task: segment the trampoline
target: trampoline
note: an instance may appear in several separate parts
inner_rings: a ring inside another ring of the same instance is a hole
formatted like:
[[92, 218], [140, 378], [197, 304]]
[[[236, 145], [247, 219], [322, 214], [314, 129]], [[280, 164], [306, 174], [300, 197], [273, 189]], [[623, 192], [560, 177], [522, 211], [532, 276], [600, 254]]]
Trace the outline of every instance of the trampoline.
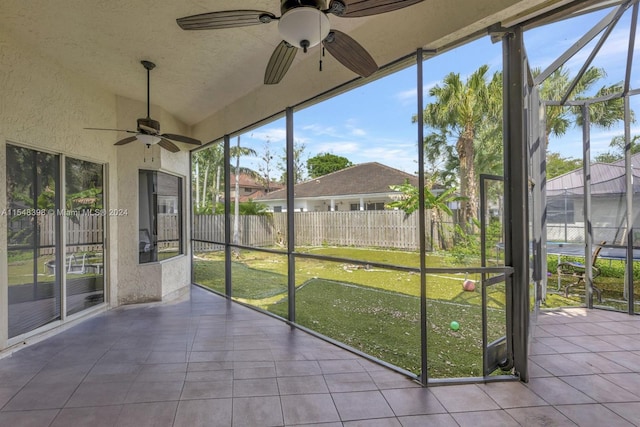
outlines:
[[[547, 254], [550, 255], [552, 254], [579, 257], [584, 257], [585, 253], [585, 243], [579, 243], [553, 242], [547, 242]], [[620, 260], [625, 260], [626, 258], [627, 248], [625, 247], [611, 245], [609, 246], [605, 244], [602, 248], [598, 257], [599, 259]], [[633, 261], [640, 261], [640, 249], [633, 249]], [[593, 247], [597, 246], [595, 243]]]

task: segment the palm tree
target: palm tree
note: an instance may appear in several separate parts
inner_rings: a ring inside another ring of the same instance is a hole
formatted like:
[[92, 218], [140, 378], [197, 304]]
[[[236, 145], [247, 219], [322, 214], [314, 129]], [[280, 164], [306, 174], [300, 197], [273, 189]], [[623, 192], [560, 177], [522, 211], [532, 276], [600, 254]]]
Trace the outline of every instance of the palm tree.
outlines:
[[463, 82], [459, 73], [450, 73], [446, 75], [441, 85], [435, 85], [429, 92], [429, 96], [436, 98], [434, 102], [427, 105], [423, 115], [425, 125], [437, 131], [427, 136], [426, 141], [433, 139], [444, 141], [451, 137], [456, 139], [455, 147], [458, 160], [460, 194], [463, 198], [461, 205], [463, 223], [468, 227], [473, 227], [473, 223], [477, 216], [478, 205], [476, 185], [475, 152], [475, 145], [477, 138], [477, 132], [487, 123], [495, 123], [499, 121], [501, 109], [501, 91], [496, 89], [500, 87], [501, 75], [495, 73], [491, 81], [488, 81], [488, 65], [483, 65]]
[[[567, 100], [582, 100], [595, 97], [599, 97], [614, 93], [622, 93], [622, 83], [602, 87], [593, 94], [593, 90], [598, 81], [607, 76], [603, 68], [591, 67], [585, 71]], [[546, 110], [546, 142], [550, 135], [563, 136], [573, 124], [582, 125], [582, 112], [580, 108], [575, 106], [569, 107], [547, 105]], [[596, 126], [608, 129], [624, 117], [624, 104], [622, 98], [615, 98], [607, 101], [591, 104], [589, 108], [590, 122]], [[564, 97], [574, 79], [567, 70], [561, 66], [548, 77], [540, 86], [540, 99], [547, 101], [554, 100], [558, 101]], [[534, 77], [542, 71], [538, 68], [532, 70]]]
[[[446, 236], [443, 225], [444, 215], [451, 217], [453, 213], [449, 205], [456, 202], [465, 201], [464, 197], [456, 195], [457, 188], [451, 187], [441, 193], [436, 193], [427, 188], [424, 191], [424, 209], [431, 211], [431, 221], [432, 227], [437, 223], [440, 247], [444, 249], [448, 247], [450, 242], [446, 241]], [[417, 210], [419, 206], [419, 195], [418, 188], [407, 181], [404, 184], [388, 186], [392, 190], [401, 193], [394, 201], [387, 203], [387, 207], [400, 209], [408, 216]], [[432, 228], [431, 233], [433, 245], [434, 230]]]
[[[196, 209], [200, 211], [207, 210], [219, 202], [220, 192], [220, 179], [222, 175], [222, 170], [224, 162], [223, 149], [220, 143], [199, 151], [194, 154], [194, 179], [196, 198]], [[215, 171], [215, 185], [209, 186], [209, 177], [212, 171]], [[209, 193], [211, 196], [211, 202], [207, 201]]]
[[237, 136], [237, 141], [236, 146], [230, 148], [230, 156], [236, 159], [234, 168], [235, 182], [234, 209], [234, 221], [233, 238], [232, 242], [239, 245], [240, 241], [239, 219], [240, 211], [240, 175], [243, 173], [247, 173], [254, 176], [258, 175], [253, 170], [246, 168], [240, 168], [240, 156], [256, 156], [257, 154], [255, 150], [251, 148], [240, 146], [240, 136]]

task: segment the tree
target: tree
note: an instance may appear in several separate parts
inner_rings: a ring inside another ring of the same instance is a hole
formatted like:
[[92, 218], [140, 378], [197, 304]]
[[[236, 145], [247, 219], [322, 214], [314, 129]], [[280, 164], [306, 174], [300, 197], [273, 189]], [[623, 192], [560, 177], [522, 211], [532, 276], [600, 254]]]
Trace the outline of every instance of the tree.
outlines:
[[264, 145], [262, 155], [261, 153], [260, 159], [262, 162], [258, 167], [259, 179], [266, 193], [268, 193], [271, 191], [272, 175], [274, 166], [273, 163], [273, 154], [271, 150], [270, 144], [270, 140], [267, 140]]
[[[477, 217], [478, 204], [476, 187], [475, 146], [479, 130], [489, 123], [500, 122], [502, 98], [500, 89], [501, 73], [494, 73], [492, 80], [488, 81], [488, 65], [483, 65], [463, 82], [459, 73], [448, 73], [441, 84], [437, 84], [428, 93], [435, 101], [427, 105], [423, 115], [425, 125], [434, 130], [425, 138], [425, 144], [435, 141], [442, 150], [451, 137], [455, 139], [455, 154], [457, 158], [457, 168], [459, 175], [460, 194], [464, 198], [461, 203], [462, 221], [470, 228]], [[449, 158], [449, 166], [455, 166], [455, 159]], [[453, 150], [449, 150], [449, 154], [453, 154]]]
[[[613, 138], [608, 146], [614, 150], [600, 154], [595, 157], [595, 162], [608, 163], [612, 163], [624, 158], [625, 148], [625, 136], [619, 135]], [[630, 151], [632, 155], [640, 152], [640, 135], [636, 135], [631, 138], [630, 145]]]
[[[582, 112], [580, 106], [546, 106], [546, 142], [550, 135], [563, 136], [573, 124], [582, 125]], [[585, 72], [569, 96], [567, 100], [581, 100], [622, 92], [622, 85], [619, 83], [608, 86], [603, 86], [593, 94], [593, 90], [598, 81], [606, 76], [604, 69], [596, 67], [590, 67]], [[624, 104], [622, 98], [615, 98], [607, 101], [590, 104], [589, 109], [590, 122], [598, 127], [609, 128], [618, 121], [624, 119]], [[569, 71], [561, 66], [548, 77], [540, 86], [540, 99], [545, 100], [561, 100], [566, 93], [574, 79], [569, 73]], [[540, 74], [541, 70], [537, 68], [532, 70], [534, 76]]]
[[562, 157], [560, 153], [554, 152], [548, 152], [546, 162], [546, 171], [547, 179], [551, 179], [582, 167], [582, 159], [578, 159], [569, 157]]
[[322, 153], [308, 159], [306, 163], [310, 178], [317, 178], [321, 176], [353, 166], [353, 163], [347, 159], [347, 158], [330, 153]]
[[[303, 154], [306, 147], [303, 143], [294, 142], [293, 153], [293, 169], [294, 185], [305, 180], [306, 171], [305, 170], [305, 162], [303, 159]], [[287, 161], [286, 148], [285, 148], [278, 164], [278, 168], [282, 173], [280, 182], [286, 185], [287, 181]]]
[[[390, 208], [396, 208], [404, 211], [406, 215], [410, 215], [419, 208], [419, 195], [418, 188], [409, 183], [407, 179], [404, 184], [396, 185], [390, 185], [389, 188], [402, 194], [397, 199], [386, 204]], [[457, 188], [450, 188], [441, 193], [437, 194], [425, 187], [424, 192], [425, 201], [424, 208], [428, 210], [435, 210], [440, 211], [452, 217], [453, 213], [449, 206], [450, 203], [463, 200], [464, 198], [455, 194]]]
[[[196, 202], [195, 207], [195, 212], [203, 212], [211, 210], [212, 207], [219, 202], [221, 191], [221, 179], [223, 174], [224, 156], [222, 144], [216, 144], [196, 152], [193, 157], [194, 169], [193, 182], [194, 180]], [[215, 178], [214, 185], [209, 185], [209, 178], [213, 171]]]
[[[443, 221], [444, 214], [450, 217], [454, 214], [448, 204], [464, 200], [464, 198], [456, 194], [457, 189], [452, 187], [438, 194], [425, 187], [424, 194], [425, 201], [424, 208], [431, 211], [431, 225], [437, 224], [440, 243], [440, 247], [445, 248], [449, 245], [445, 240], [446, 233], [444, 232]], [[387, 204], [387, 207], [400, 209], [407, 215], [413, 214], [419, 207], [419, 195], [418, 188], [406, 181], [400, 185], [391, 185], [389, 189], [402, 193], [397, 199]], [[434, 232], [432, 227], [431, 233], [432, 239]]]
[[239, 219], [240, 211], [240, 188], [239, 184], [240, 180], [240, 175], [243, 173], [256, 174], [252, 170], [240, 167], [240, 156], [255, 156], [256, 154], [255, 150], [240, 145], [240, 136], [237, 136], [237, 142], [235, 147], [230, 147], [230, 156], [235, 158], [235, 165], [233, 169], [235, 177], [234, 202], [234, 216], [233, 239], [232, 241], [235, 245], [240, 243]]

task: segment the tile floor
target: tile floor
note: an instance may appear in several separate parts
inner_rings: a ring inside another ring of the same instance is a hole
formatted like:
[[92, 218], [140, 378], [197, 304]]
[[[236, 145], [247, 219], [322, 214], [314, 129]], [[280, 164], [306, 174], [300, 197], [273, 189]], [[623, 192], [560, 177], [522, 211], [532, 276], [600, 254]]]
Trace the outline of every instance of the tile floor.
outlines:
[[269, 317], [194, 287], [190, 299], [169, 304], [122, 307], [98, 316], [0, 360], [0, 426], [189, 426], [376, 426], [623, 426], [640, 425], [640, 318], [612, 312], [568, 309], [540, 315], [531, 354], [531, 381], [527, 384], [513, 382], [421, 388], [406, 378]]

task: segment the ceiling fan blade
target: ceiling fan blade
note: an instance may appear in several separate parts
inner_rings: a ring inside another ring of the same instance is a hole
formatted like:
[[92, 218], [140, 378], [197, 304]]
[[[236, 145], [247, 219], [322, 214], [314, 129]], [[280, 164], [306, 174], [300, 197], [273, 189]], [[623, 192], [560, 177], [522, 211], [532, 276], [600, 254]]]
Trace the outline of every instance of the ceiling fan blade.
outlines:
[[137, 140], [136, 136], [130, 136], [132, 137], [128, 137], [116, 142], [114, 145], [124, 145], [134, 141]]
[[265, 71], [264, 84], [275, 84], [279, 83], [286, 73], [291, 65], [297, 53], [298, 49], [283, 41], [275, 49], [269, 61]]
[[158, 143], [161, 147], [173, 153], [178, 152], [180, 151], [179, 147], [170, 141], [166, 139], [162, 138]]
[[158, 135], [158, 130], [149, 126], [142, 124], [138, 123], [138, 126], [140, 130], [144, 131], [148, 134], [153, 135]]
[[231, 11], [225, 11], [213, 12], [189, 16], [177, 19], [177, 24], [184, 30], [200, 30], [217, 29], [239, 27], [257, 25], [270, 22], [279, 18], [269, 12], [254, 10], [233, 10]]
[[329, 52], [333, 56], [343, 65], [359, 75], [365, 77], [369, 76], [379, 69], [375, 61], [367, 51], [357, 42], [352, 38], [346, 34], [333, 29], [323, 43], [324, 46]]
[[159, 136], [161, 136], [161, 137], [180, 142], [196, 145], [202, 145], [201, 141], [196, 139], [181, 135], [175, 134], [166, 133]]
[[84, 128], [82, 129], [89, 130], [93, 130], [110, 131], [114, 131], [130, 133], [137, 133], [136, 131], [119, 129], [103, 128]]
[[[400, 9], [422, 2], [423, 0], [339, 0], [334, 3], [343, 2], [347, 9], [341, 14], [338, 16], [347, 17], [361, 17], [384, 13]], [[337, 10], [332, 8], [334, 1], [332, 1], [328, 10], [330, 11]]]

